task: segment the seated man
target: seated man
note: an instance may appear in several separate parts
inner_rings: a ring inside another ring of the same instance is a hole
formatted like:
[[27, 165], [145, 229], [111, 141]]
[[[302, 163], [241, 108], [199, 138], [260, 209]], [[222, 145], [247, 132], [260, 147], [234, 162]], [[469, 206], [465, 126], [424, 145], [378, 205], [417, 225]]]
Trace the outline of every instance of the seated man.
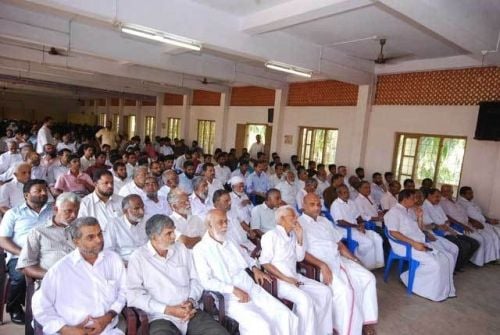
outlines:
[[269, 185], [271, 188], [275, 188], [280, 182], [284, 181], [285, 177], [282, 163], [278, 163], [274, 165], [274, 173], [270, 175], [269, 180]]
[[172, 211], [166, 197], [159, 195], [158, 192], [159, 188], [157, 179], [153, 176], [147, 176], [145, 182], [143, 190], [146, 196], [142, 199], [144, 203], [144, 208], [145, 214], [144, 213], [145, 220], [146, 222], [148, 218], [156, 214], [171, 215]]
[[439, 205], [441, 198], [441, 192], [437, 189], [434, 188], [427, 191], [428, 194], [422, 206], [424, 213], [424, 225], [431, 229], [441, 231], [446, 239], [454, 244], [458, 247], [458, 258], [456, 264], [455, 271], [461, 271], [464, 265], [468, 262], [479, 247], [479, 242], [470, 237], [460, 234], [451, 227], [447, 217], [441, 206]]
[[12, 180], [0, 186], [0, 212], [3, 216], [6, 211], [23, 203], [24, 203], [25, 199], [24, 198], [23, 187], [31, 178], [31, 166], [27, 163], [19, 162], [14, 168], [14, 175], [12, 178]]
[[80, 159], [81, 163], [81, 167], [83, 171], [85, 171], [91, 166], [95, 164], [95, 156], [94, 158], [95, 148], [90, 144], [83, 144], [83, 155]]
[[397, 204], [398, 202], [397, 198], [399, 193], [401, 189], [401, 185], [398, 181], [394, 180], [393, 180], [387, 185], [388, 191], [384, 193], [381, 199], [381, 208], [384, 213], [385, 213]]
[[170, 191], [167, 199], [169, 204], [173, 211], [173, 212], [170, 216], [174, 223], [176, 228], [176, 236], [177, 240], [186, 245], [187, 248], [192, 249], [195, 244], [199, 242], [206, 231], [206, 229], [202, 219], [198, 216], [191, 214], [191, 206], [188, 197], [188, 195], [178, 188], [174, 190]]
[[[349, 191], [346, 185], [342, 185], [337, 189], [338, 197], [333, 203], [330, 210], [332, 216], [338, 225], [346, 228], [351, 227], [352, 231], [352, 239], [358, 242], [358, 246], [355, 251], [355, 254], [361, 261], [366, 268], [371, 269], [379, 268], [384, 266], [383, 239], [374, 231], [365, 229], [364, 222], [360, 212], [355, 203], [349, 197]], [[344, 238], [347, 238], [347, 229], [344, 229]]]
[[457, 201], [453, 200], [453, 187], [444, 183], [441, 187], [441, 193], [442, 195], [440, 204], [447, 217], [450, 222], [460, 225], [468, 235], [478, 241], [480, 245], [478, 249], [473, 255], [471, 259], [472, 263], [478, 266], [482, 266], [486, 263], [493, 262], [500, 258], [500, 240], [498, 236], [490, 225], [483, 225], [480, 223], [469, 220], [467, 212], [463, 207], [459, 205]]
[[112, 166], [106, 165], [107, 156], [106, 152], [99, 152], [95, 157], [95, 163], [87, 168], [85, 171], [88, 175], [92, 177], [97, 170], [102, 169], [109, 170], [113, 167]]
[[228, 226], [227, 218], [222, 210], [212, 209], [207, 215], [205, 220], [208, 230], [201, 242], [196, 245], [193, 250], [193, 257], [200, 281], [204, 289], [220, 292], [224, 295], [226, 314], [239, 323], [239, 331], [241, 335], [265, 335], [306, 334], [297, 332], [297, 318], [289, 309], [269, 294], [260, 286], [256, 284], [248, 274], [246, 270], [250, 267], [257, 282], [269, 281], [271, 279], [259, 269], [255, 261], [240, 251], [233, 241], [226, 239]]
[[128, 177], [125, 163], [122, 162], [122, 161], [118, 161], [113, 164], [113, 168], [114, 190], [114, 194], [118, 194], [121, 189], [125, 184], [129, 182], [129, 178]]
[[[425, 298], [435, 301], [442, 301], [448, 298], [456, 296], [453, 280], [453, 271], [455, 264], [453, 255], [441, 249], [439, 245], [434, 242], [426, 242], [425, 234], [421, 230], [423, 226], [423, 210], [419, 207], [415, 207], [416, 200], [415, 195], [415, 190], [409, 189], [405, 189], [400, 192], [398, 196], [399, 203], [386, 213], [384, 217], [384, 221], [388, 230], [392, 237], [403, 242], [410, 244], [412, 248], [412, 258], [416, 260], [420, 263], [416, 270], [413, 286], [413, 292]], [[406, 255], [406, 247], [390, 240], [391, 247], [396, 254], [401, 255]], [[406, 286], [408, 285], [409, 270], [401, 273], [401, 279]], [[416, 221], [409, 213], [409, 209], [415, 208], [416, 217]]]
[[53, 216], [44, 225], [40, 225], [32, 229], [28, 235], [26, 242], [20, 253], [16, 269], [23, 272], [26, 275], [36, 279], [42, 279], [49, 268], [70, 252], [74, 250], [73, 242], [67, 228], [77, 217], [80, 204], [80, 199], [76, 194], [67, 192], [58, 196], [53, 208]]
[[191, 205], [192, 214], [199, 216], [203, 220], [206, 215], [212, 206], [208, 204], [211, 202], [208, 198], [209, 194], [209, 187], [206, 178], [199, 176], [193, 178], [193, 193], [189, 196], [189, 200]]
[[318, 196], [313, 194], [309, 194], [304, 198], [303, 213], [298, 219], [304, 231], [306, 250], [309, 254], [318, 259], [321, 272], [321, 276], [323, 280], [329, 279], [333, 295], [333, 309], [334, 327], [338, 334], [376, 334], [373, 324], [377, 323], [378, 315], [378, 309], [375, 276], [359, 264], [359, 260], [353, 256], [342, 242], [342, 232], [332, 226], [328, 220], [321, 216], [321, 202]]
[[467, 186], [460, 187], [457, 203], [465, 209], [470, 220], [478, 227], [477, 223], [484, 225], [482, 226], [490, 225], [500, 237], [500, 227], [499, 220], [491, 217], [487, 217], [479, 206], [473, 201], [474, 197], [474, 193], [471, 187]]
[[332, 177], [331, 186], [324, 190], [323, 195], [324, 202], [325, 208], [329, 209], [334, 201], [336, 200], [338, 196], [337, 192], [337, 188], [343, 184], [344, 180], [344, 176], [340, 174], [336, 173], [332, 175]]
[[375, 222], [378, 226], [382, 226], [383, 214], [379, 209], [377, 205], [371, 195], [371, 189], [369, 181], [361, 181], [358, 190], [358, 195], [354, 201], [360, 212], [362, 217], [366, 221], [371, 221]]
[[317, 180], [313, 178], [308, 178], [305, 182], [305, 187], [297, 192], [296, 201], [296, 206], [298, 210], [302, 210], [303, 200], [306, 195], [310, 193], [316, 193], [317, 188], [318, 184]]
[[0, 173], [4, 173], [5, 172], [14, 164], [18, 162], [22, 162], [23, 161], [23, 157], [22, 156], [18, 151], [18, 143], [13, 139], [8, 139], [10, 140], [6, 141], [7, 145], [7, 151], [1, 154], [0, 155]]
[[[179, 182], [178, 187], [184, 192], [189, 195], [193, 192], [193, 186], [192, 182], [194, 177], [195, 169], [193, 162], [190, 160], [186, 160], [183, 164], [183, 173], [179, 175]], [[181, 156], [177, 159], [179, 159], [183, 156]]]
[[[228, 156], [226, 152], [223, 152], [218, 155], [216, 160], [218, 164], [214, 167], [215, 177], [218, 181], [219, 180], [222, 185], [226, 184], [227, 182], [231, 177], [231, 169], [226, 165]], [[206, 168], [204, 167], [208, 164], [207, 162], [203, 168], [204, 169]]]
[[20, 205], [9, 210], [5, 214], [0, 225], [0, 248], [7, 250], [7, 267], [9, 275], [9, 282], [10, 286], [7, 298], [6, 311], [10, 314], [12, 322], [19, 324], [24, 324], [24, 313], [22, 307], [25, 301], [25, 296], [26, 284], [24, 274], [16, 270], [18, 259], [21, 249], [25, 244], [27, 236], [32, 228], [42, 225], [48, 221], [52, 215], [52, 205], [47, 203], [48, 199], [47, 183], [43, 180], [35, 179], [27, 182], [23, 187], [23, 191], [26, 201]]
[[252, 209], [251, 216], [251, 221], [250, 226], [252, 230], [254, 230], [259, 237], [263, 235], [266, 232], [275, 228], [276, 224], [275, 217], [275, 211], [281, 204], [281, 196], [280, 192], [276, 189], [270, 189], [266, 194], [264, 203], [256, 206]]
[[153, 335], [176, 334], [187, 334], [228, 335], [226, 330], [208, 314], [198, 309], [198, 304], [203, 290], [200, 283], [193, 263], [191, 254], [182, 243], [175, 242], [175, 226], [173, 222], [168, 216], [156, 214], [147, 221], [145, 231], [149, 242], [139, 248], [131, 255], [127, 272], [127, 302], [129, 306], [140, 308], [148, 314], [149, 328], [149, 334]]
[[263, 235], [261, 242], [262, 251], [259, 260], [263, 267], [267, 271], [278, 279], [278, 296], [294, 302], [294, 311], [299, 319], [299, 334], [313, 334], [322, 335], [331, 334], [333, 327], [332, 292], [329, 287], [312, 279], [307, 278], [297, 273], [296, 263], [312, 257], [305, 252], [302, 226], [298, 223], [295, 210], [287, 205], [276, 209], [276, 218], [277, 226]]
[[282, 200], [287, 204], [295, 208], [296, 206], [296, 199], [298, 191], [295, 181], [295, 173], [291, 171], [288, 171], [285, 176], [283, 181], [277, 184], [275, 188], [280, 191]]
[[232, 192], [230, 193], [231, 201], [231, 209], [232, 215], [237, 218], [244, 230], [249, 234], [251, 238], [254, 238], [255, 236], [254, 232], [250, 229], [251, 213], [253, 206], [247, 195], [244, 192], [244, 179], [238, 176], [234, 176], [230, 179], [229, 183], [231, 186]]
[[113, 335], [124, 334], [121, 330], [117, 329], [118, 317], [126, 302], [125, 268], [121, 259], [117, 254], [109, 250], [103, 250], [104, 243], [100, 226], [96, 219], [91, 217], [82, 217], [75, 220], [71, 225], [70, 232], [76, 249], [62, 259], [49, 269], [45, 275], [40, 288], [33, 296], [32, 305], [34, 319], [42, 325], [44, 334], [94, 334]]
[[104, 235], [105, 248], [110, 249], [119, 254], [125, 263], [126, 264], [134, 250], [144, 245], [147, 241], [147, 237], [145, 231], [144, 208], [144, 204], [139, 195], [131, 194], [122, 199], [122, 205], [123, 215], [117, 218], [114, 218], [111, 223], [107, 225], [107, 229]]
[[80, 171], [80, 158], [76, 155], [72, 155], [69, 159], [69, 171], [66, 173], [59, 176], [55, 183], [54, 187], [55, 197], [59, 194], [63, 192], [72, 192], [82, 197], [94, 191], [94, 185], [91, 177], [87, 174]]
[[143, 190], [145, 183], [146, 178], [148, 175], [148, 167], [144, 166], [139, 166], [135, 168], [134, 167], [132, 175], [132, 179], [121, 188], [118, 194], [122, 197], [132, 194], [136, 194], [144, 198], [146, 195]]
[[324, 191], [332, 184], [328, 182], [327, 173], [324, 164], [318, 164], [318, 168], [316, 176], [313, 177], [318, 181], [318, 186], [316, 190], [316, 193], [322, 200]]
[[374, 172], [372, 176], [372, 182], [370, 186], [371, 188], [371, 194], [376, 205], [380, 208], [381, 208], [381, 200], [383, 196], [387, 191], [387, 189], [383, 182], [382, 175], [382, 174], [378, 172]]
[[160, 196], [167, 197], [171, 189], [175, 189], [178, 186], [179, 182], [179, 177], [175, 170], [167, 170], [163, 172], [162, 176], [164, 185], [159, 189], [158, 193]]
[[246, 180], [246, 193], [254, 197], [256, 204], [261, 204], [265, 199], [266, 193], [269, 189], [269, 180], [267, 175], [265, 172], [267, 165], [267, 161], [260, 161], [256, 163], [254, 172], [250, 174]]
[[[212, 163], [205, 163], [202, 169], [202, 175], [206, 181], [207, 182], [208, 190], [207, 196], [208, 204], [211, 204], [212, 199], [215, 192], [216, 191], [224, 188], [222, 181], [217, 178], [216, 175], [215, 169]], [[227, 168], [227, 166], [224, 167]]]

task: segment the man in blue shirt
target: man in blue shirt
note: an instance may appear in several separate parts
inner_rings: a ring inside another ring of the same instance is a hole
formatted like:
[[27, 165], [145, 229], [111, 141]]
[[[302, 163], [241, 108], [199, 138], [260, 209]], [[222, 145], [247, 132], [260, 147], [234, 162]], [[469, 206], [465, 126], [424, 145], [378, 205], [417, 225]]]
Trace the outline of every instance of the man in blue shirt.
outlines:
[[266, 173], [264, 172], [267, 166], [267, 162], [261, 160], [256, 164], [254, 172], [249, 175], [246, 181], [246, 191], [252, 201], [253, 199], [254, 204], [261, 204], [264, 200], [266, 196], [266, 193], [269, 189], [269, 179]]
[[35, 227], [44, 224], [52, 215], [52, 205], [47, 203], [48, 199], [47, 181], [40, 179], [33, 179], [24, 184], [23, 191], [26, 201], [20, 205], [12, 208], [6, 212], [0, 225], [0, 248], [7, 250], [7, 265], [9, 276], [10, 287], [7, 301], [6, 310], [11, 316], [12, 322], [18, 324], [24, 324], [24, 313], [22, 307], [25, 301], [26, 285], [24, 274], [16, 269], [18, 258], [21, 250], [25, 243], [28, 233]]

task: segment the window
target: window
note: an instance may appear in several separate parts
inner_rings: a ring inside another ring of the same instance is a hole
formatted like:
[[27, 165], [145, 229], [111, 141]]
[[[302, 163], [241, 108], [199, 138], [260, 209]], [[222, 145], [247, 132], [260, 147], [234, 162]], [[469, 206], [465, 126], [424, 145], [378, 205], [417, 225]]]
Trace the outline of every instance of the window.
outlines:
[[180, 118], [170, 118], [169, 116], [167, 123], [167, 136], [172, 139], [172, 140], [176, 138], [180, 138]]
[[434, 182], [435, 187], [439, 188], [443, 184], [448, 184], [453, 185], [455, 192], [459, 185], [466, 142], [466, 138], [435, 135], [412, 134], [398, 133], [396, 139], [396, 146], [397, 150], [393, 164], [396, 178], [402, 183], [405, 179], [409, 178], [413, 179], [418, 186], [424, 178], [431, 178]]
[[215, 121], [209, 120], [198, 120], [198, 143], [200, 147], [204, 149], [204, 152], [209, 153], [213, 153], [214, 149], [215, 126]]
[[153, 139], [155, 132], [155, 117], [151, 116], [146, 116], [145, 119], [145, 128], [144, 126], [145, 132], [145, 136], [149, 136], [151, 140], [152, 139]]
[[307, 162], [311, 160], [318, 163], [329, 164], [335, 163], [338, 134], [338, 130], [329, 128], [300, 127], [299, 145], [298, 152], [299, 159], [303, 165], [307, 166]]
[[113, 113], [113, 120], [112, 124], [113, 130], [117, 133], [119, 132], [120, 126], [120, 118], [119, 114], [115, 113], [114, 115]]
[[99, 116], [99, 126], [103, 126], [104, 127], [106, 126], [107, 118], [107, 114], [105, 113], [100, 113]]
[[135, 136], [136, 128], [136, 116], [134, 115], [126, 115], [128, 116], [124, 116], [124, 129], [125, 129], [129, 139], [134, 136]]

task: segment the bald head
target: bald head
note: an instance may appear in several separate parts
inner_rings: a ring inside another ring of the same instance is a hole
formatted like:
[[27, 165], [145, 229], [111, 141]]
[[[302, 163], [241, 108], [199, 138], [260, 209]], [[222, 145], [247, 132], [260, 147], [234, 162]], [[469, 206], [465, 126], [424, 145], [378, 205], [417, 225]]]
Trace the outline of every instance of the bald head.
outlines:
[[30, 180], [31, 178], [31, 165], [28, 163], [23, 162], [15, 166], [14, 170], [14, 174], [16, 178], [20, 183], [24, 184]]
[[321, 202], [320, 198], [317, 194], [313, 193], [307, 193], [303, 200], [303, 213], [315, 219], [320, 215], [321, 211]]

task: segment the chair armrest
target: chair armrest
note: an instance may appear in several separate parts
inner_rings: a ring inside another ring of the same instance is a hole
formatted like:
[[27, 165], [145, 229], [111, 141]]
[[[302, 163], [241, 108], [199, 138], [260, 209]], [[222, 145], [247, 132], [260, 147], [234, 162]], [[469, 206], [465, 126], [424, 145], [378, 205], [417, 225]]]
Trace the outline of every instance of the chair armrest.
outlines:
[[137, 334], [140, 335], [149, 335], [149, 321], [147, 313], [141, 309], [137, 308], [133, 307], [135, 308], [132, 308], [136, 315], [138, 320]]
[[464, 232], [464, 228], [458, 224], [454, 223], [453, 222], [450, 226], [458, 232], [463, 234]]
[[368, 221], [364, 221], [364, 225], [366, 230], [375, 230], [376, 226], [377, 227], [376, 223], [370, 220]]
[[[225, 301], [224, 296], [220, 292], [204, 290], [202, 296], [202, 300], [204, 307], [204, 311], [210, 314], [210, 315], [214, 315], [218, 314], [218, 320], [221, 324], [225, 322]], [[216, 298], [218, 303], [218, 308], [215, 302]]]
[[123, 316], [126, 322], [127, 328], [127, 335], [136, 335], [138, 326], [136, 313], [134, 312], [133, 308], [129, 307], [125, 306], [127, 307], [124, 307], [121, 313]]
[[320, 271], [319, 267], [318, 267], [313, 264], [306, 261], [301, 261], [303, 262], [297, 262], [297, 271], [302, 274], [306, 276], [308, 278], [313, 279], [317, 281], [320, 281]]

